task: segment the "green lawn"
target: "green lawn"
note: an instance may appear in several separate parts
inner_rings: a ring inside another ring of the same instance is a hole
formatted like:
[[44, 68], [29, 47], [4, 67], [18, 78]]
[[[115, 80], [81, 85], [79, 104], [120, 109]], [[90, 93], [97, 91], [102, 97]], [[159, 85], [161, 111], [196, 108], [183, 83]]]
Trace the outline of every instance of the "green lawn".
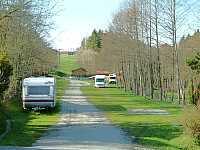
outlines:
[[[147, 100], [143, 97], [139, 96], [135, 96], [130, 93], [126, 93], [118, 88], [101, 88], [87, 87], [83, 87], [82, 89], [84, 93], [89, 99], [92, 103], [96, 105], [96, 107], [104, 111], [106, 115], [110, 121], [119, 126], [131, 136], [136, 137], [136, 141], [140, 144], [145, 146], [159, 149], [163, 150], [167, 150], [188, 149], [200, 149], [199, 147], [193, 147], [191, 138], [184, 135], [182, 126], [180, 124], [181, 116], [183, 109], [177, 105], [172, 104], [165, 102], [159, 102]], [[128, 109], [136, 109], [139, 108], [155, 108], [166, 110], [171, 114], [169, 115], [132, 115], [128, 113]]]
[[70, 75], [72, 70], [75, 69], [77, 69], [79, 66], [77, 62], [77, 56], [69, 56], [66, 54], [61, 54], [60, 58], [61, 56], [60, 64], [57, 70], [61, 71], [67, 74], [68, 75]]
[[7, 135], [0, 143], [0, 145], [8, 145], [27, 146], [31, 146], [31, 144], [45, 132], [48, 128], [49, 127], [53, 125], [58, 121], [60, 116], [59, 115], [58, 110], [59, 112], [59, 98], [63, 95], [67, 85], [68, 81], [63, 79], [57, 79], [57, 101], [56, 110], [54, 111], [43, 111], [37, 112], [23, 111], [22, 108], [21, 104], [15, 100], [11, 101], [8, 105], [6, 109], [7, 113], [12, 121], [12, 128], [10, 134]]

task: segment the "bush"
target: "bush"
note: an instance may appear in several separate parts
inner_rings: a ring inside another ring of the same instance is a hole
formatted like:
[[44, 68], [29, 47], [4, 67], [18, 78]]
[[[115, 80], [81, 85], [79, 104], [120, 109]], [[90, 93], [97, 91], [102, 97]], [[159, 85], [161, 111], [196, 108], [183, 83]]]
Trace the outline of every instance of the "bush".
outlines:
[[200, 108], [194, 107], [190, 108], [187, 108], [184, 113], [183, 118], [183, 126], [185, 127], [186, 133], [190, 134], [189, 135], [193, 137], [194, 141], [197, 145], [200, 145]]
[[65, 73], [61, 71], [56, 70], [53, 74], [60, 77], [66, 77], [67, 76], [66, 73]]
[[5, 131], [6, 127], [6, 118], [7, 120], [5, 113], [4, 114], [5, 110], [4, 110], [2, 105], [0, 105], [0, 135]]
[[3, 95], [3, 92], [8, 89], [10, 81], [10, 77], [12, 74], [12, 66], [10, 64], [8, 56], [4, 51], [0, 51], [0, 99]]

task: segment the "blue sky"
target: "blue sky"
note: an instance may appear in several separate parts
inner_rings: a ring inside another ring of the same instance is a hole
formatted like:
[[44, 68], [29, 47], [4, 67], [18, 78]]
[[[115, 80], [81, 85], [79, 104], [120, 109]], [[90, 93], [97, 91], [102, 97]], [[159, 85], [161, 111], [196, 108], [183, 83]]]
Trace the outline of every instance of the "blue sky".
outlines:
[[80, 43], [83, 37], [87, 36], [91, 33], [94, 28], [99, 29], [106, 29], [110, 22], [113, 14], [117, 11], [121, 4], [124, 0], [63, 0], [61, 9], [63, 10], [59, 13], [59, 16], [55, 17], [55, 30], [51, 32], [51, 38], [53, 42], [53, 45], [55, 48], [62, 49], [76, 48], [80, 46]]

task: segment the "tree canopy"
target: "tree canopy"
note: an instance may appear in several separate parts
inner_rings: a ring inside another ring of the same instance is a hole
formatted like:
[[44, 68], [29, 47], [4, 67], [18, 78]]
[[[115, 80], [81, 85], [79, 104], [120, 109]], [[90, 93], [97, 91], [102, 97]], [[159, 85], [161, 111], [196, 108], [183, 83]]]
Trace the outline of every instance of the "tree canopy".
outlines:
[[[55, 13], [54, 9], [56, 5], [56, 1], [46, 0], [30, 0], [26, 1], [22, 0], [0, 0], [0, 44], [1, 54], [5, 52], [8, 56], [9, 62], [12, 68], [12, 75], [10, 78], [10, 82], [9, 87], [7, 91], [7, 95], [11, 96], [18, 95], [20, 98], [21, 90], [21, 84], [23, 79], [30, 76], [35, 75], [44, 75], [48, 73], [48, 71], [57, 66], [57, 52], [52, 48], [47, 40], [48, 35], [53, 26], [51, 19]], [[6, 72], [10, 69], [4, 71], [6, 75]], [[0, 94], [2, 94], [1, 90]]]
[[91, 35], [92, 36], [87, 37], [89, 38], [84, 38], [81, 44], [81, 47], [88, 49], [91, 49], [96, 50], [101, 48], [102, 46], [102, 36], [103, 32], [102, 30], [96, 31], [98, 30], [94, 29]]

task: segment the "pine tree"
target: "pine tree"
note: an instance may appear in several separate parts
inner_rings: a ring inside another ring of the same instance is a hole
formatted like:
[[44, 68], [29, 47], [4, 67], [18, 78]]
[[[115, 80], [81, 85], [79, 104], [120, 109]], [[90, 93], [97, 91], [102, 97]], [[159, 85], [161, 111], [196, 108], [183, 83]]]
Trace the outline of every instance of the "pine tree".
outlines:
[[92, 49], [96, 49], [97, 47], [97, 37], [98, 35], [96, 29], [94, 29], [92, 33], [91, 40], [92, 38], [91, 47]]
[[188, 66], [194, 71], [198, 74], [200, 74], [200, 53], [197, 53], [195, 57], [192, 59], [187, 61]]
[[81, 48], [86, 49], [86, 38], [82, 38], [84, 39], [81, 41]]
[[103, 33], [100, 29], [97, 35], [97, 39], [96, 44], [97, 44], [97, 48], [101, 48], [102, 46], [102, 35]]
[[100, 29], [97, 33], [96, 29], [94, 29], [91, 35], [91, 37], [90, 35], [86, 41], [86, 47], [87, 49], [91, 49], [95, 50], [101, 48], [102, 46], [102, 33], [103, 33]]

